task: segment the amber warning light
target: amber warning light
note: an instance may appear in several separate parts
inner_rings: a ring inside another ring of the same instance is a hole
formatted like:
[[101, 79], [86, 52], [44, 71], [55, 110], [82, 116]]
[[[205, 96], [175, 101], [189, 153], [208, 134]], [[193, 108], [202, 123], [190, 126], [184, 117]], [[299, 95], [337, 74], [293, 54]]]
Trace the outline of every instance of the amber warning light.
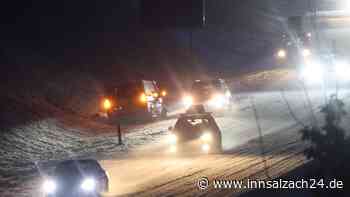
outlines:
[[161, 93], [161, 94], [164, 98], [167, 94], [167, 93], [164, 89]]
[[103, 100], [103, 101], [102, 105], [104, 110], [107, 111], [111, 109], [112, 108], [112, 104], [110, 100], [106, 98]]

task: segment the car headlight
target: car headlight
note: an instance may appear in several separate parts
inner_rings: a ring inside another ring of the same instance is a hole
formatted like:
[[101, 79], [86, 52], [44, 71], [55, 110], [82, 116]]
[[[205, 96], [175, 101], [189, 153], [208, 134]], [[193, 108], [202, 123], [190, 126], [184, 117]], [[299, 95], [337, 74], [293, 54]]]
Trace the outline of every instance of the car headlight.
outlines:
[[51, 179], [48, 179], [44, 181], [42, 187], [43, 192], [46, 194], [51, 194], [55, 193], [57, 189], [57, 185], [55, 181]]
[[209, 144], [203, 144], [201, 148], [203, 152], [208, 153], [210, 149], [210, 148]]
[[287, 53], [286, 50], [282, 49], [278, 50], [277, 54], [276, 54], [279, 59], [283, 59], [286, 58]]
[[306, 58], [310, 56], [311, 55], [311, 51], [309, 49], [305, 48], [306, 49], [303, 49], [301, 53], [304, 58]]
[[212, 134], [210, 133], [206, 133], [202, 134], [203, 135], [199, 138], [203, 141], [206, 142], [208, 142], [212, 140]]
[[183, 104], [184, 104], [186, 108], [188, 108], [193, 105], [193, 97], [191, 96], [185, 96], [183, 99]]
[[96, 181], [92, 178], [86, 178], [86, 180], [85, 178], [81, 184], [81, 189], [86, 192], [90, 192], [95, 191], [96, 187]]
[[177, 151], [177, 147], [174, 145], [172, 145], [169, 150], [170, 153], [176, 153]]
[[220, 94], [216, 94], [216, 96], [215, 94], [209, 102], [210, 105], [216, 107], [216, 108], [220, 108], [224, 106], [226, 104], [227, 98], [228, 97], [224, 97], [226, 96]]
[[168, 136], [168, 140], [170, 144], [176, 144], [177, 140], [177, 136], [175, 134], [171, 134]]
[[322, 67], [319, 64], [315, 63], [308, 63], [303, 69], [301, 72], [301, 76], [305, 82], [312, 83], [321, 83], [323, 80], [324, 75], [324, 71]]

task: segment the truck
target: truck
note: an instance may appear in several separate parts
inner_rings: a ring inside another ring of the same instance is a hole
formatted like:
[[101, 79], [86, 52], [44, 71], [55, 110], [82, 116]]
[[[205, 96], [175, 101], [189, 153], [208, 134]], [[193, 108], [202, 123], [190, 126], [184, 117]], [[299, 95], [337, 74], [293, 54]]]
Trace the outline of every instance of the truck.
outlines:
[[105, 111], [108, 116], [120, 116], [127, 115], [149, 117], [154, 118], [158, 117], [165, 118], [167, 115], [167, 110], [164, 104], [164, 99], [168, 93], [164, 90], [160, 90], [159, 86], [158, 86], [156, 81], [152, 80], [137, 80], [135, 81], [127, 82], [108, 89], [106, 96], [103, 99], [101, 106], [102, 110]]

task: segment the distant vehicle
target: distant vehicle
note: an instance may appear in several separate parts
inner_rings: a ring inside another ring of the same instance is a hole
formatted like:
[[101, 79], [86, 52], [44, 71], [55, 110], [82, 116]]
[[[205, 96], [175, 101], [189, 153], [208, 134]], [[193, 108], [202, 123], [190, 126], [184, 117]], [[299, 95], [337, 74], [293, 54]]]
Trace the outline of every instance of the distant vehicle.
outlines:
[[102, 104], [102, 108], [107, 111], [111, 115], [128, 115], [146, 115], [152, 117], [167, 117], [167, 110], [164, 105], [163, 100], [167, 93], [164, 89], [161, 91], [158, 87], [157, 83], [155, 81], [141, 80], [137, 81], [126, 83], [113, 88], [109, 93], [109, 97], [105, 98]]
[[211, 109], [217, 110], [218, 109], [228, 109], [231, 107], [232, 103], [232, 97], [231, 92], [229, 88], [223, 79], [216, 79], [212, 80], [206, 80], [208, 81], [196, 80], [193, 84], [191, 90], [191, 94], [186, 95], [183, 99], [183, 102], [187, 109], [188, 108], [193, 105], [203, 105]]
[[210, 113], [204, 112], [204, 107], [201, 105], [197, 106], [192, 106], [185, 114], [181, 114], [176, 123], [175, 124], [174, 128], [168, 128], [172, 132], [169, 136], [170, 151], [171, 153], [182, 152], [189, 152], [216, 153], [222, 153], [222, 143], [221, 132], [215, 120]]
[[89, 159], [87, 160], [70, 160], [64, 161], [58, 164], [55, 168], [52, 174], [43, 181], [42, 189], [46, 197], [99, 197], [103, 192], [107, 192], [108, 190], [109, 179], [106, 171], [104, 171], [100, 165], [96, 160]]

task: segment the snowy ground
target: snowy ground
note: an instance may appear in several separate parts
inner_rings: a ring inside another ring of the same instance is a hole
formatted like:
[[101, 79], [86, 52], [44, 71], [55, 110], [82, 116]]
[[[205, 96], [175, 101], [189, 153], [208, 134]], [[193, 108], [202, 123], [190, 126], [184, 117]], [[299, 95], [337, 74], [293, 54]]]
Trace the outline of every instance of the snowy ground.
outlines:
[[[159, 195], [177, 196], [184, 195], [232, 195], [233, 190], [217, 190], [211, 187], [204, 191], [200, 191], [196, 186], [196, 181], [201, 177], [208, 177], [210, 181], [215, 178], [234, 179], [257, 178], [266, 179], [266, 171], [262, 171], [264, 165], [258, 138], [258, 132], [252, 108], [251, 101], [255, 103], [264, 139], [265, 156], [267, 160], [268, 172], [269, 177], [276, 177], [307, 162], [301, 153], [306, 145], [300, 141], [300, 136], [298, 132], [302, 124], [310, 124], [310, 109], [304, 91], [286, 91], [283, 97], [281, 92], [261, 92], [241, 94], [237, 107], [228, 114], [216, 116], [216, 120], [222, 132], [225, 153], [221, 155], [196, 155], [176, 156], [166, 153], [168, 146], [165, 139], [168, 134], [167, 128], [174, 125], [176, 118], [139, 125], [132, 125], [122, 129], [126, 132], [123, 136], [124, 146], [118, 145], [118, 139], [115, 127], [110, 127], [102, 125], [83, 125], [84, 121], [80, 121], [81, 128], [74, 126], [66, 126], [75, 124], [65, 123], [49, 116], [41, 117], [35, 121], [25, 122], [21, 125], [12, 128], [4, 133], [0, 144], [1, 159], [0, 164], [0, 196], [40, 196], [40, 186], [42, 179], [45, 175], [57, 161], [73, 157], [87, 157], [98, 158], [111, 177], [110, 192], [105, 196], [129, 195], [142, 196]], [[324, 93], [320, 91], [309, 91], [309, 98], [314, 110], [320, 120], [319, 111], [319, 106], [324, 103]], [[348, 104], [349, 92], [341, 89], [340, 96]], [[95, 135], [88, 134], [82, 131], [87, 128], [95, 131]], [[288, 110], [288, 104], [292, 110]]]

